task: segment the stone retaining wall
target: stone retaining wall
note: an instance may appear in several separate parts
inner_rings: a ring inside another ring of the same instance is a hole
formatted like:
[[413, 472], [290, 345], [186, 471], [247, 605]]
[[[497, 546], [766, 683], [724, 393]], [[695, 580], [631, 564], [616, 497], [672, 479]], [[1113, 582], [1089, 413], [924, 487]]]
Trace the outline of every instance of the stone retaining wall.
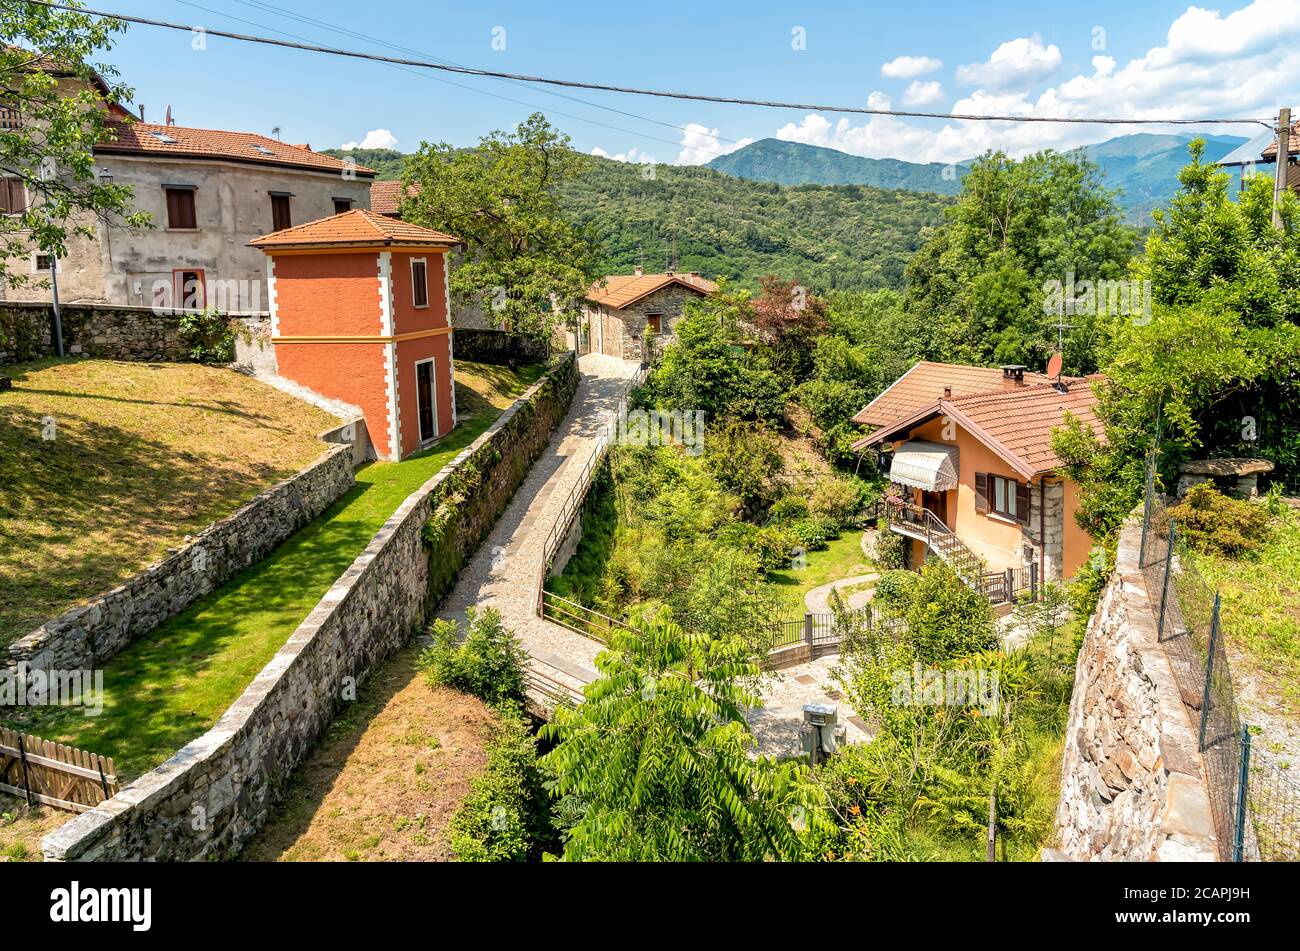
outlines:
[[525, 335], [497, 330], [468, 328], [457, 325], [453, 337], [454, 355], [456, 359], [500, 365], [512, 363], [528, 363], [545, 361], [549, 355], [549, 343]]
[[131, 642], [225, 583], [239, 571], [258, 562], [295, 531], [312, 521], [354, 484], [353, 445], [330, 446], [323, 457], [304, 470], [266, 490], [228, 517], [214, 523], [183, 547], [124, 583], [49, 621], [30, 634], [10, 645], [2, 658], [5, 666], [12, 675], [20, 662], [40, 670], [74, 670], [98, 667]]
[[[150, 307], [61, 304], [60, 313], [66, 354], [121, 360], [154, 361], [183, 361], [188, 359], [188, 350], [179, 342], [178, 315], [157, 313]], [[52, 306], [43, 302], [0, 302], [0, 363], [22, 362], [54, 355], [52, 336]]]
[[[413, 494], [409, 496], [214, 728], [114, 797], [48, 835], [42, 843], [46, 860], [180, 860], [232, 858], [261, 827], [282, 786], [359, 682], [424, 624], [449, 586], [443, 560], [462, 560], [487, 534], [547, 441], [552, 428], [564, 417], [577, 386], [578, 372], [572, 354], [566, 354], [465, 451]], [[433, 524], [442, 526], [436, 539], [428, 538]]]
[[1115, 570], [1088, 625], [1078, 662], [1064, 751], [1062, 792], [1056, 818], [1059, 850], [1045, 850], [1044, 859], [1123, 861], [1213, 861], [1216, 857], [1214, 829], [1194, 725], [1190, 721], [1164, 649], [1156, 640], [1156, 616], [1138, 562], [1141, 525], [1130, 520], [1121, 531]]

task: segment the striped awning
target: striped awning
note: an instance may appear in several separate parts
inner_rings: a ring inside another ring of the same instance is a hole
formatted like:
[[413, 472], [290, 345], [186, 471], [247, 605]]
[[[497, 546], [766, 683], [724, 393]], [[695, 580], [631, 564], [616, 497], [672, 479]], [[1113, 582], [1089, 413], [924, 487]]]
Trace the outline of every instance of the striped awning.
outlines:
[[894, 482], [928, 491], [945, 491], [957, 486], [959, 469], [957, 446], [913, 440], [904, 443], [894, 452], [889, 477]]

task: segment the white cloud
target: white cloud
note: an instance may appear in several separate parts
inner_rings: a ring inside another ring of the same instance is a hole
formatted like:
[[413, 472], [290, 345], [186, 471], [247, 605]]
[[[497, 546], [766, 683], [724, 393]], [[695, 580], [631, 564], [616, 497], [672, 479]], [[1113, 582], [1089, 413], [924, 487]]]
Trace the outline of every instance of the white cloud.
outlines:
[[[1108, 55], [1093, 55], [1089, 71], [1043, 87], [1049, 65], [1059, 61], [1060, 51], [1037, 40], [1015, 40], [1001, 45], [987, 63], [961, 69], [967, 81], [978, 76], [979, 86], [945, 110], [959, 113], [1065, 117], [1110, 116], [1126, 118], [1271, 118], [1280, 104], [1300, 102], [1300, 4], [1292, 0], [1255, 0], [1250, 5], [1226, 15], [1192, 6], [1172, 21], [1163, 44], [1123, 63]], [[966, 121], [932, 122], [874, 115], [858, 126], [843, 118], [834, 123], [813, 113], [778, 130], [778, 138], [832, 147], [859, 155], [945, 163], [970, 158], [991, 147], [1019, 156], [1045, 148], [1065, 149], [1133, 132], [1195, 131], [1251, 136], [1263, 129], [1246, 125], [1179, 127]], [[1038, 71], [1038, 82], [1027, 79]]]
[[959, 83], [996, 89], [1015, 88], [1024, 89], [1048, 77], [1060, 66], [1062, 58], [1060, 49], [1055, 45], [1044, 46], [1041, 37], [1036, 34], [1028, 38], [1022, 37], [1001, 44], [986, 62], [959, 66], [956, 73]]
[[381, 128], [369, 131], [359, 143], [354, 141], [345, 143], [340, 146], [340, 150], [349, 151], [359, 148], [364, 149], [394, 149], [398, 141], [389, 130]]
[[908, 106], [916, 106], [931, 105], [943, 99], [944, 95], [941, 83], [937, 81], [926, 81], [914, 80], [903, 94], [903, 103]]
[[591, 151], [591, 155], [623, 162], [629, 162], [639, 164], [655, 164], [657, 160], [651, 155], [641, 152], [635, 147], [630, 148], [627, 152], [612, 154], [599, 147], [594, 147]]
[[911, 79], [941, 69], [943, 65], [941, 60], [925, 56], [915, 57], [902, 55], [882, 65], [881, 74], [886, 77], [901, 79]]
[[754, 142], [752, 138], [743, 139], [737, 142], [729, 142], [725, 144], [719, 139], [719, 128], [710, 129], [706, 126], [698, 123], [690, 123], [685, 126], [681, 143], [682, 148], [676, 161], [677, 165], [695, 165], [705, 163], [721, 155], [727, 154]]

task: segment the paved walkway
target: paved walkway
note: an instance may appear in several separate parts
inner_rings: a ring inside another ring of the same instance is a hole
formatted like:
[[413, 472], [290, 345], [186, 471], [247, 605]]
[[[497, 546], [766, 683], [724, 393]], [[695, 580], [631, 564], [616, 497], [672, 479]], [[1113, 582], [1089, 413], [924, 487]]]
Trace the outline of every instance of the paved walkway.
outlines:
[[495, 607], [531, 656], [535, 672], [574, 690], [596, 678], [594, 659], [603, 646], [537, 616], [535, 599], [537, 574], [540, 569], [544, 543], [564, 501], [593, 449], [604, 422], [625, 396], [637, 365], [595, 353], [579, 358], [581, 377], [570, 411], [528, 473], [502, 517], [466, 567], [439, 614], [462, 623], [468, 606]]
[[[637, 365], [593, 353], [580, 359], [581, 380], [572, 407], [488, 537], [463, 570], [439, 615], [463, 623], [468, 606], [495, 607], [532, 659], [532, 673], [575, 692], [596, 678], [595, 658], [604, 646], [536, 615], [535, 586], [545, 541], [606, 420], [626, 394]], [[765, 679], [763, 691], [765, 707], [750, 713], [749, 720], [763, 753], [798, 755], [803, 703], [829, 701], [827, 690], [834, 690], [829, 673], [838, 658], [831, 656], [793, 667]], [[849, 742], [860, 742], [867, 737], [857, 725], [848, 723]], [[839, 700], [841, 722], [854, 711]]]
[[871, 584], [871, 587], [845, 594], [841, 590], [841, 596], [847, 608], [853, 610], [863, 607], [872, 601], [874, 593], [874, 583], [880, 579], [878, 573], [872, 572], [837, 580], [811, 589], [805, 595], [805, 608], [808, 613], [817, 614], [828, 614], [833, 613], [831, 602], [831, 591]]

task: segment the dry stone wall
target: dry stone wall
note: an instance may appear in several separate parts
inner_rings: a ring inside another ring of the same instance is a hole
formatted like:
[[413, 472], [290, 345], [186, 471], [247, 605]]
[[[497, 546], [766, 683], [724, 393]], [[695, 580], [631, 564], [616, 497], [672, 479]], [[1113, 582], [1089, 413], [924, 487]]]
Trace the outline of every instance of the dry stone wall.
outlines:
[[1217, 857], [1213, 823], [1196, 736], [1163, 646], [1157, 642], [1156, 618], [1138, 562], [1141, 526], [1131, 521], [1121, 530], [1116, 568], [1089, 623], [1078, 661], [1063, 758], [1062, 793], [1056, 817], [1058, 848], [1044, 852], [1045, 859], [1121, 861], [1213, 861]]
[[[179, 751], [163, 765], [44, 838], [43, 850], [46, 860], [185, 860], [231, 858], [262, 827], [284, 783], [344, 703], [345, 689], [362, 680], [427, 621], [450, 582], [441, 567], [450, 557], [457, 564], [487, 535], [572, 401], [579, 377], [572, 353], [565, 355], [468, 448], [405, 501], [214, 728]], [[438, 539], [430, 539], [430, 526], [442, 524]], [[454, 522], [435, 516], [450, 509]]]
[[[134, 361], [183, 361], [188, 359], [188, 349], [180, 342], [178, 315], [168, 313], [159, 313], [148, 307], [62, 304], [60, 314], [66, 352], [70, 355]], [[51, 304], [41, 302], [0, 302], [0, 364], [26, 361], [54, 355]]]
[[296, 475], [266, 490], [230, 516], [215, 523], [163, 560], [120, 585], [53, 619], [9, 646], [2, 662], [13, 676], [21, 663], [34, 670], [77, 670], [98, 667], [131, 642], [220, 586], [247, 566], [257, 563], [294, 532], [312, 521], [354, 484], [352, 444], [331, 446], [322, 458]]

